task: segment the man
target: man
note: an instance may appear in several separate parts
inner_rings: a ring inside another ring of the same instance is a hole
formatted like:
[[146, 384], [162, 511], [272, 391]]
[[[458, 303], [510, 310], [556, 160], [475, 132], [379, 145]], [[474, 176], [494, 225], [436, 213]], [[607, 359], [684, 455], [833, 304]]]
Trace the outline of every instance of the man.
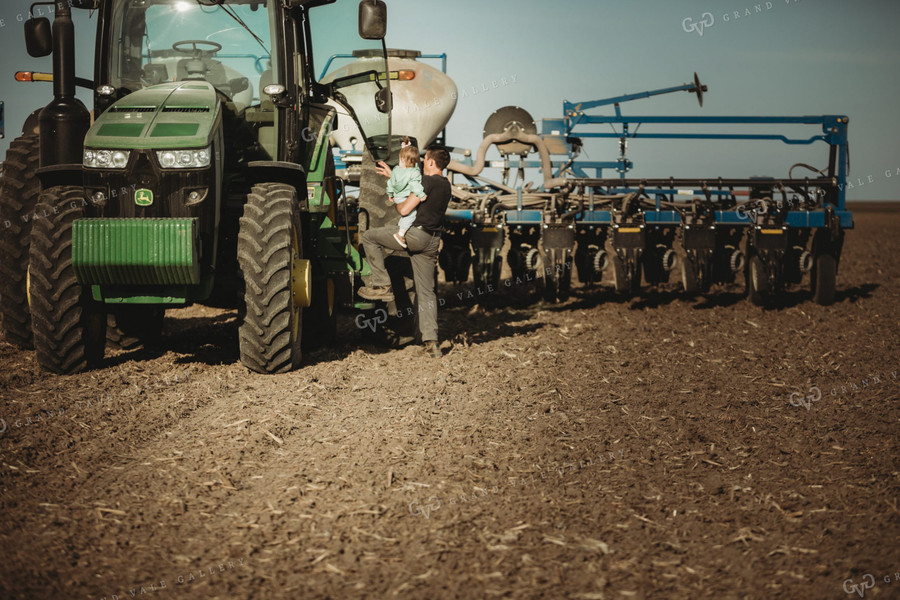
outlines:
[[[449, 153], [443, 148], [427, 150], [423, 163], [423, 176], [422, 180], [426, 202], [412, 193], [403, 202], [394, 206], [403, 217], [416, 209], [416, 218], [406, 235], [407, 252], [410, 257], [413, 273], [420, 334], [426, 350], [432, 357], [438, 358], [442, 355], [438, 345], [437, 306], [435, 274], [444, 216], [451, 198], [451, 186], [443, 173], [450, 161]], [[359, 295], [367, 300], [390, 301], [394, 298], [390, 285], [390, 279], [384, 264], [384, 250], [388, 248], [399, 251], [404, 250], [394, 236], [397, 227], [382, 227], [365, 231], [361, 238], [372, 273], [370, 285], [359, 289]], [[378, 173], [390, 178], [391, 168], [383, 162], [379, 162]]]

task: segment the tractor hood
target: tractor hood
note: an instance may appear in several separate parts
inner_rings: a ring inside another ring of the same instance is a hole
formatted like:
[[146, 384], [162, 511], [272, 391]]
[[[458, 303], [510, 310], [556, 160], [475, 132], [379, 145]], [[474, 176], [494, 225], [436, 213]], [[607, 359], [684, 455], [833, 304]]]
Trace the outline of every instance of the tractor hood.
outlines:
[[119, 100], [96, 119], [86, 136], [84, 146], [90, 148], [129, 149], [158, 149], [199, 148], [208, 146], [211, 142], [220, 117], [221, 105], [214, 87], [205, 81], [183, 81], [172, 83], [164, 83], [137, 91]]

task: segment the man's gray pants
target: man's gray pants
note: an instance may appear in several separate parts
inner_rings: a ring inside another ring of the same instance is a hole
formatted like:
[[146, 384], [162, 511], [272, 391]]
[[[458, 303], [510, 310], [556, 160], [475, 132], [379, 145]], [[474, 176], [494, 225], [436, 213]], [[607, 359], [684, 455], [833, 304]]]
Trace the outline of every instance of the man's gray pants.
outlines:
[[[418, 315], [419, 330], [423, 342], [438, 341], [438, 332], [437, 317], [438, 307], [436, 292], [435, 272], [440, 244], [440, 235], [429, 233], [417, 227], [413, 227], [407, 231], [405, 238], [408, 247], [405, 251], [410, 258], [413, 273], [416, 296], [415, 310]], [[404, 250], [392, 235], [398, 231], [395, 226], [370, 229], [362, 233], [360, 240], [364, 246], [367, 260], [372, 272], [370, 286], [391, 286], [389, 275], [385, 267], [384, 248], [403, 252]]]

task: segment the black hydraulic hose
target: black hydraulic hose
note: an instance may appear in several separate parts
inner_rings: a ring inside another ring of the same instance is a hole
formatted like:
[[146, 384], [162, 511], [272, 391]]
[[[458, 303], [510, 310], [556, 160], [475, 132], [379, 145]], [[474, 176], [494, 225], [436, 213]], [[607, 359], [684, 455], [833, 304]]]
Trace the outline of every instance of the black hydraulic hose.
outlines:
[[342, 200], [342, 208], [344, 219], [344, 226], [347, 244], [346, 247], [346, 257], [350, 263], [352, 261], [352, 241], [350, 233], [350, 225], [348, 207], [348, 202], [346, 192], [346, 185], [343, 179], [335, 177], [335, 183], [340, 182], [340, 195], [334, 194]]
[[825, 172], [818, 169], [808, 164], [804, 163], [796, 163], [790, 167], [789, 172], [789, 179], [793, 179], [792, 171], [796, 168], [804, 168], [819, 174], [823, 177], [827, 176]]

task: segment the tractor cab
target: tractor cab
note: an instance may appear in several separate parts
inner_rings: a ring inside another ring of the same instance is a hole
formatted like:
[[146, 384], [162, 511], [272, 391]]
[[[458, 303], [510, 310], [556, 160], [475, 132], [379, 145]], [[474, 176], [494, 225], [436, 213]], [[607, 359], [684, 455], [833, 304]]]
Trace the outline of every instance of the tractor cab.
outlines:
[[[385, 41], [386, 7], [382, 0], [172, 0], [72, 0], [57, 7], [52, 27], [47, 19], [29, 19], [25, 39], [32, 56], [53, 55], [54, 100], [40, 112], [40, 200], [31, 204], [55, 216], [34, 226], [26, 275], [38, 362], [47, 370], [69, 374], [98, 363], [104, 352], [106, 325], [138, 339], [161, 332], [165, 309], [199, 302], [238, 307], [241, 361], [252, 370], [271, 374], [298, 367], [303, 344], [325, 341], [336, 305], [350, 299], [363, 266], [349, 235], [346, 201], [338, 215], [338, 190], [330, 138], [340, 119], [358, 129], [364, 146], [375, 160], [390, 158], [392, 106]], [[97, 10], [93, 120], [75, 95], [74, 52], [74, 26], [70, 12], [77, 7]], [[361, 46], [374, 52], [371, 70], [320, 81], [316, 78], [316, 52], [343, 53]], [[71, 297], [72, 304], [55, 302], [60, 297]]]
[[[369, 141], [385, 149], [390, 119], [384, 105], [387, 86], [374, 75], [322, 85], [315, 80], [315, 52], [345, 52], [360, 46], [360, 39], [354, 35], [333, 35], [355, 21], [357, 6], [344, 2], [253, 0], [122, 0], [104, 3], [100, 38], [97, 45], [95, 105], [100, 113], [136, 91], [163, 84], [194, 81], [212, 84], [223, 107], [226, 156], [238, 167], [257, 160], [301, 160], [300, 146], [314, 135], [306, 130], [311, 113], [335, 93], [350, 105], [343, 111], [351, 120], [356, 113], [381, 115], [381, 119], [369, 119], [363, 128]], [[378, 52], [382, 46], [380, 39], [362, 42]], [[295, 110], [279, 111], [278, 107]]]

